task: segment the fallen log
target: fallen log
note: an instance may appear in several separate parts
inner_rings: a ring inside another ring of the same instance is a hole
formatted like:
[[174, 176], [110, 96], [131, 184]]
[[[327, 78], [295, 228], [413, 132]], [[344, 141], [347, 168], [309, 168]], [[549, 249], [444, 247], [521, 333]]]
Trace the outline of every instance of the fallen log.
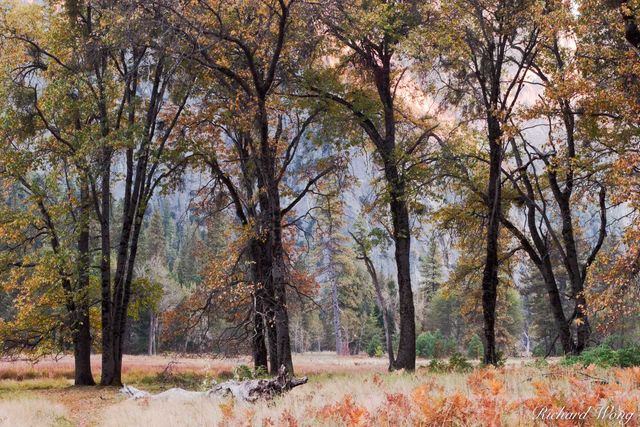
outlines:
[[232, 397], [237, 400], [248, 402], [254, 402], [258, 400], [270, 400], [277, 396], [281, 395], [298, 386], [307, 383], [308, 377], [297, 378], [289, 376], [286, 368], [283, 364], [279, 370], [278, 374], [275, 378], [267, 379], [254, 379], [241, 381], [231, 380], [216, 385], [211, 389], [205, 392], [190, 391], [178, 388], [173, 388], [156, 395], [125, 385], [120, 392], [131, 399], [156, 399], [179, 400], [192, 399], [204, 397]]
[[208, 394], [222, 397], [232, 395], [235, 399], [249, 402], [253, 402], [260, 399], [269, 400], [288, 391], [297, 386], [307, 383], [308, 377], [297, 378], [289, 377], [286, 367], [282, 364], [276, 377], [271, 379], [256, 379], [241, 381], [230, 380], [215, 386], [207, 392]]

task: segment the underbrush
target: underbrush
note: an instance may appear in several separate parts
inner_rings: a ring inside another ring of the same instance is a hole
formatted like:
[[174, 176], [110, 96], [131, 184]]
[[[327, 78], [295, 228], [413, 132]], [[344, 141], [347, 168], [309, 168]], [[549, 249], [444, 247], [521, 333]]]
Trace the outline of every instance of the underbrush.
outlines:
[[[478, 368], [464, 372], [441, 372], [436, 374], [425, 369], [412, 373], [326, 374], [311, 377], [309, 384], [302, 386], [271, 402], [243, 403], [225, 399], [205, 398], [187, 402], [177, 401], [122, 402], [108, 409], [103, 416], [104, 424], [110, 426], [169, 425], [200, 426], [228, 426], [243, 425], [276, 426], [447, 426], [549, 425], [570, 426], [576, 425], [573, 421], [545, 423], [534, 419], [542, 407], [553, 413], [561, 411], [580, 412], [592, 407], [582, 425], [619, 425], [613, 417], [638, 413], [640, 398], [640, 368], [610, 369], [549, 366], [542, 369], [529, 366], [505, 368]], [[625, 425], [639, 425], [635, 415]], [[602, 408], [616, 408], [616, 412], [597, 412]]]
[[[105, 426], [233, 426], [237, 425], [286, 426], [436, 426], [444, 425], [475, 426], [545, 425], [535, 419], [536, 411], [546, 407], [549, 412], [582, 411], [593, 406], [582, 426], [619, 425], [609, 419], [597, 418], [599, 409], [610, 407], [628, 414], [632, 412], [640, 413], [640, 367], [626, 368], [600, 368], [594, 364], [584, 368], [579, 365], [565, 366], [536, 361], [498, 368], [486, 367], [472, 367], [460, 354], [410, 373], [402, 371], [387, 373], [383, 364], [368, 372], [339, 372], [327, 370], [309, 375], [309, 383], [299, 387], [272, 401], [261, 401], [251, 404], [220, 398], [205, 397], [192, 400], [125, 400], [112, 388], [70, 388], [66, 379], [41, 379], [0, 382], [0, 388], [5, 394], [0, 396], [0, 403], [38, 400], [54, 406], [43, 407], [40, 425], [64, 425], [66, 419], [76, 420], [78, 409], [67, 406], [69, 417], [56, 404], [67, 405], [82, 400], [82, 410], [92, 412], [90, 425]], [[127, 369], [123, 379], [127, 383], [154, 393], [174, 386], [194, 390], [208, 389], [214, 380], [257, 378], [264, 375], [236, 362], [236, 368], [225, 365], [224, 369], [205, 367], [191, 370], [185, 363], [155, 363], [155, 368]], [[546, 425], [577, 425], [572, 422], [551, 422]], [[638, 425], [640, 418], [636, 415], [626, 425]], [[26, 408], [24, 403], [16, 403], [14, 408]], [[5, 413], [0, 405], [0, 417]], [[26, 425], [19, 422], [6, 425]], [[38, 390], [50, 387], [57, 390]], [[30, 417], [27, 408], [24, 417]]]
[[593, 365], [605, 368], [614, 367], [619, 367], [623, 368], [640, 366], [640, 346], [636, 345], [624, 347], [618, 350], [615, 350], [604, 344], [592, 349], [587, 350], [576, 356], [571, 356], [562, 361], [562, 364], [567, 366], [574, 365], [579, 365], [586, 366]]

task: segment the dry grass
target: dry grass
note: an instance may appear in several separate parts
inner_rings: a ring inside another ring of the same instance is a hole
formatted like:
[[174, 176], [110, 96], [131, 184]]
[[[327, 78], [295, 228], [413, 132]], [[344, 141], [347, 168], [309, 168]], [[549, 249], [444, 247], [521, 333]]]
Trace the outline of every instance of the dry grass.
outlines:
[[[415, 374], [386, 373], [386, 360], [363, 357], [336, 357], [330, 354], [307, 354], [294, 357], [297, 375], [310, 375], [309, 383], [270, 403], [244, 404], [221, 399], [205, 398], [191, 401], [125, 400], [112, 388], [86, 387], [68, 387], [69, 381], [57, 375], [70, 367], [68, 360], [44, 361], [34, 367], [0, 364], [0, 373], [8, 367], [18, 372], [22, 369], [45, 370], [36, 379], [0, 380], [0, 415], [10, 410], [13, 418], [1, 425], [32, 425], [31, 406], [40, 412], [39, 425], [64, 425], [67, 419], [73, 426], [221, 426], [226, 425], [299, 426], [456, 425], [544, 425], [533, 420], [534, 409], [543, 406], [558, 410], [562, 405], [573, 410], [585, 409], [589, 405], [600, 406], [611, 404], [637, 413], [640, 400], [640, 369], [615, 370], [579, 369], [556, 366], [537, 368], [522, 360], [515, 360], [500, 370], [477, 369], [470, 373], [433, 374], [424, 367], [427, 362], [421, 361]], [[249, 363], [249, 359], [192, 359], [157, 357], [126, 357], [125, 381], [149, 390], [160, 390], [174, 385], [171, 381], [163, 382], [159, 378], [193, 379], [192, 388], [202, 388], [201, 378], [225, 379], [236, 365]], [[615, 425], [612, 421], [593, 418], [580, 425]], [[554, 422], [545, 425], [577, 425], [576, 421]], [[172, 360], [171, 374], [159, 377]], [[639, 417], [633, 417], [627, 425], [638, 425]]]
[[0, 426], [15, 427], [27, 427], [64, 426], [73, 425], [66, 419], [67, 411], [63, 404], [48, 401], [50, 400], [32, 398], [30, 399], [0, 400]]

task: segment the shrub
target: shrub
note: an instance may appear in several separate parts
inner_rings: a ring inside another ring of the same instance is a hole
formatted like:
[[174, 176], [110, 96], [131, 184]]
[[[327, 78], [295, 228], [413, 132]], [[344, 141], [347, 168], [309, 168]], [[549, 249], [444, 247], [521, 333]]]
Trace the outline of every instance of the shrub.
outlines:
[[571, 356], [564, 359], [562, 365], [572, 365], [579, 364], [583, 366], [595, 365], [603, 368], [616, 367], [627, 367], [640, 366], [640, 346], [634, 345], [623, 348], [619, 350], [614, 350], [605, 344], [599, 346], [585, 351], [577, 356]]
[[416, 340], [416, 351], [419, 356], [427, 358], [437, 358], [442, 356], [445, 349], [445, 341], [439, 331], [434, 333], [429, 332], [420, 334]]
[[373, 335], [367, 346], [366, 353], [371, 357], [382, 357], [384, 354], [383, 347], [382, 349], [382, 344], [378, 335]]
[[235, 380], [240, 381], [251, 379], [254, 379], [254, 373], [250, 367], [246, 365], [242, 364], [234, 368], [233, 376]]
[[468, 358], [481, 359], [483, 352], [483, 345], [480, 337], [475, 333], [471, 338], [468, 344]]
[[471, 371], [473, 368], [472, 366], [460, 352], [455, 352], [449, 359], [448, 363], [445, 362], [438, 359], [432, 359], [427, 367], [430, 372], [437, 373], [442, 373], [455, 372], [462, 373]]
[[548, 361], [545, 358], [541, 357], [536, 357], [534, 360], [526, 364], [526, 366], [534, 367], [535, 368], [542, 369], [548, 367], [549, 365]]
[[543, 345], [539, 344], [533, 348], [532, 355], [535, 357], [545, 357], [545, 356], [547, 352]]
[[632, 345], [618, 350], [618, 356], [619, 366], [623, 368], [631, 367], [640, 366], [640, 345]]
[[455, 372], [468, 372], [472, 370], [472, 366], [460, 352], [454, 352], [449, 359], [449, 370]]
[[448, 367], [447, 363], [444, 362], [437, 359], [432, 359], [428, 365], [428, 369], [430, 372], [439, 373], [447, 372], [448, 371]]
[[455, 338], [451, 337], [448, 337], [444, 342], [444, 355], [448, 356], [457, 353], [457, 342]]
[[259, 368], [254, 369], [253, 375], [255, 379], [260, 378], [266, 378], [270, 377], [269, 373], [266, 367], [262, 366], [257, 367]]

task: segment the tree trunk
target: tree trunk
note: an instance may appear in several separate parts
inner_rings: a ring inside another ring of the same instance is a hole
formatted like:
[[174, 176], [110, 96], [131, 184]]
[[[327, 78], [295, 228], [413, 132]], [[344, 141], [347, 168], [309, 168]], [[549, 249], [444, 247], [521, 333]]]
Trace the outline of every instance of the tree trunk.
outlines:
[[75, 385], [95, 385], [91, 369], [91, 345], [92, 341], [90, 329], [89, 317], [86, 313], [80, 319], [77, 331], [74, 332], [73, 342], [74, 346], [74, 365], [75, 369], [74, 382]]
[[617, 6], [620, 12], [624, 22], [625, 38], [635, 49], [640, 50], [640, 30], [637, 23], [636, 18], [629, 4], [628, 0], [617, 0], [612, 3]]
[[278, 366], [285, 366], [288, 373], [294, 374], [292, 360], [289, 327], [289, 320], [287, 311], [286, 290], [289, 283], [282, 237], [282, 232], [280, 198], [279, 192], [276, 181], [274, 180], [270, 183], [268, 192], [269, 198], [271, 227], [270, 228], [270, 238], [272, 259], [271, 272], [273, 296], [273, 308], [275, 316], [276, 344]]
[[396, 166], [387, 166], [387, 179], [391, 188], [391, 198], [390, 207], [393, 223], [393, 236], [395, 244], [395, 259], [396, 263], [399, 295], [399, 306], [400, 324], [398, 354], [394, 364], [395, 369], [404, 369], [412, 371], [415, 369], [416, 348], [415, 327], [415, 312], [411, 282], [410, 267], [410, 229], [409, 216], [404, 185], [400, 180]]
[[278, 256], [274, 257], [277, 261], [272, 269], [272, 274], [274, 281], [275, 327], [276, 335], [276, 347], [277, 351], [278, 365], [286, 367], [288, 372], [293, 375], [293, 369], [289, 329], [289, 322], [287, 310], [286, 295], [286, 289], [287, 283], [283, 249], [279, 242]]
[[111, 257], [110, 231], [111, 199], [110, 187], [111, 157], [111, 152], [110, 148], [104, 148], [102, 163], [103, 170], [101, 175], [102, 183], [100, 198], [101, 204], [100, 212], [101, 216], [100, 220], [101, 242], [101, 260], [100, 264], [101, 272], [101, 299], [102, 341], [102, 371], [100, 384], [104, 386], [108, 385], [112, 385], [116, 369], [113, 351], [112, 320], [111, 287], [111, 267], [110, 263]]
[[500, 143], [501, 133], [500, 126], [496, 118], [490, 116], [488, 120], [489, 130], [490, 160], [490, 171], [487, 195], [487, 206], [488, 210], [485, 266], [482, 281], [482, 301], [484, 324], [484, 363], [496, 365], [498, 361], [495, 334], [496, 307], [499, 263], [499, 231], [501, 207], [501, 175], [502, 147]]
[[394, 356], [392, 337], [391, 324], [388, 307], [384, 297], [375, 266], [369, 256], [365, 251], [365, 248], [357, 238], [352, 234], [357, 243], [360, 247], [362, 251], [362, 256], [373, 283], [376, 295], [376, 301], [382, 316], [385, 339], [385, 343], [389, 361], [389, 365], [388, 367], [389, 371], [393, 370], [395, 361]]
[[[254, 335], [252, 341], [254, 364], [256, 368], [262, 367], [268, 369], [268, 362], [269, 354], [267, 346], [267, 335], [272, 327], [273, 322], [270, 322], [269, 310], [270, 299], [268, 295], [269, 286], [268, 282], [267, 273], [268, 258], [265, 252], [265, 247], [258, 238], [252, 238], [249, 244], [252, 263], [252, 269], [253, 281], [255, 288], [254, 302], [253, 311]], [[271, 351], [271, 360], [272, 370], [276, 370], [277, 361], [274, 347]], [[252, 208], [250, 218], [255, 219], [255, 210]], [[252, 194], [250, 185], [248, 185], [247, 194]], [[258, 230], [254, 231], [257, 235]]]
[[[271, 249], [268, 242], [264, 242], [256, 238], [249, 243], [251, 256], [253, 263], [253, 269], [254, 283], [261, 288], [256, 289], [256, 299], [254, 309], [254, 322], [255, 334], [253, 342], [254, 362], [256, 366], [261, 365], [269, 369], [270, 373], [276, 375], [278, 370], [277, 341], [277, 335], [275, 325], [275, 316], [273, 308], [274, 301], [273, 292], [273, 283], [270, 277], [272, 262]], [[263, 207], [269, 205], [262, 195], [261, 203]], [[260, 231], [256, 229], [255, 234], [259, 235]]]
[[560, 295], [551, 264], [548, 252], [543, 260], [543, 265], [539, 266], [540, 271], [543, 277], [548, 295], [552, 313], [562, 346], [564, 354], [571, 354], [575, 352], [575, 345], [571, 335], [570, 325], [565, 316]]
[[83, 176], [80, 185], [80, 208], [78, 225], [79, 229], [78, 242], [78, 283], [73, 296], [75, 300], [74, 305], [74, 313], [70, 313], [74, 319], [73, 330], [74, 359], [75, 373], [74, 385], [95, 385], [91, 369], [91, 360], [90, 362], [92, 340], [90, 326], [88, 296], [91, 262], [89, 247], [90, 242], [89, 225], [90, 205], [88, 184]]
[[572, 291], [572, 295], [575, 301], [575, 310], [574, 314], [577, 325], [577, 336], [575, 349], [575, 353], [581, 353], [586, 346], [590, 335], [590, 325], [586, 314], [587, 306], [586, 300], [584, 296], [583, 278], [580, 269], [577, 247], [574, 236], [570, 203], [569, 201], [570, 193], [562, 197], [558, 200], [562, 221], [562, 235], [566, 253], [565, 263], [571, 286]]
[[333, 322], [335, 334], [335, 349], [337, 355], [344, 355], [343, 349], [342, 334], [340, 318], [340, 310], [339, 306], [337, 285], [334, 280], [331, 289], [332, 300]]
[[254, 365], [254, 369], [268, 369], [268, 359], [265, 334], [264, 311], [263, 289], [257, 289], [254, 298], [254, 317], [253, 321], [254, 325], [254, 332], [252, 340], [252, 345]]
[[149, 321], [148, 344], [148, 355], [151, 356], [154, 354], [154, 350], [155, 328], [155, 317], [153, 311], [149, 310]]

